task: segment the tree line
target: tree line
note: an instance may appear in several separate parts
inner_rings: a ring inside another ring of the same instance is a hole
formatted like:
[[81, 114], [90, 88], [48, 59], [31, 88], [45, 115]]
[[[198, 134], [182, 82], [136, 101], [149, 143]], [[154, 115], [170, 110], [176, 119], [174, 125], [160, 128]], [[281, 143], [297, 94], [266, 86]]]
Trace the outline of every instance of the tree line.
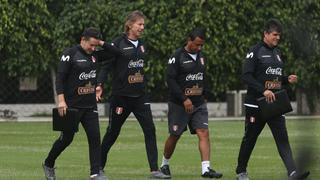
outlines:
[[[157, 100], [162, 100], [166, 98], [167, 89], [165, 85], [165, 75], [167, 60], [176, 48], [183, 46], [187, 33], [197, 25], [206, 28], [208, 37], [203, 50], [208, 60], [208, 78], [213, 100], [219, 100], [227, 90], [237, 90], [245, 88], [240, 80], [241, 66], [248, 48], [261, 39], [264, 22], [270, 18], [277, 18], [282, 22], [284, 29], [280, 45], [285, 60], [287, 73], [296, 73], [299, 77], [300, 82], [294, 88], [300, 89], [311, 100], [318, 96], [320, 69], [319, 33], [320, 29], [320, 1], [316, 0], [272, 0], [268, 1], [262, 0], [179, 0], [174, 1], [164, 0], [153, 1], [149, 0], [58, 0], [0, 0], [0, 64], [0, 70], [13, 77], [26, 76], [36, 77], [55, 69], [60, 55], [64, 48], [79, 43], [80, 35], [85, 27], [94, 26], [101, 30], [104, 40], [109, 42], [123, 31], [124, 20], [128, 12], [138, 9], [142, 11], [147, 17], [143, 38], [149, 51], [147, 64], [148, 86], [151, 91], [153, 98]], [[158, 93], [152, 93], [156, 89]]]

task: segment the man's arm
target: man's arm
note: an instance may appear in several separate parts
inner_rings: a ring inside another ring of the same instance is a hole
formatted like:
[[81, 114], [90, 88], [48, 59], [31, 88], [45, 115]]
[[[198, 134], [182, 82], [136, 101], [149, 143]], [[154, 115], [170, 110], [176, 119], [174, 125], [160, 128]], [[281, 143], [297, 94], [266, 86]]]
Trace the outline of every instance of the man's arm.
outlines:
[[208, 85], [207, 70], [207, 66], [205, 61], [205, 69], [204, 73], [203, 86], [203, 96], [205, 100], [206, 102], [209, 96], [210, 92]]
[[115, 60], [117, 56], [121, 56], [123, 53], [120, 49], [115, 46], [109, 44], [103, 41], [99, 41], [99, 45], [102, 46], [103, 50], [97, 51], [95, 55], [97, 56], [99, 61], [102, 61], [101, 64], [100, 70], [97, 77], [96, 96], [96, 100], [99, 101], [102, 99], [103, 87], [104, 82], [107, 81], [108, 77], [109, 72], [110, 73], [112, 66], [112, 65]]
[[67, 103], [66, 105], [64, 94], [58, 94], [58, 106], [57, 104], [58, 108], [58, 111], [60, 116], [62, 116], [66, 115]]
[[96, 54], [98, 57], [99, 59], [100, 57], [102, 61], [105, 60], [109, 59], [115, 56], [119, 56], [123, 55], [122, 49], [121, 51], [118, 47], [117, 47], [112, 44], [114, 43], [111, 43], [111, 44], [101, 40], [99, 42], [100, 47], [101, 46], [103, 50], [97, 51]]
[[113, 58], [103, 62], [101, 64], [100, 70], [97, 77], [96, 95], [96, 100], [99, 101], [102, 99], [103, 87], [105, 81], [107, 81], [109, 73], [110, 73], [112, 66], [112, 64], [115, 59], [115, 57], [113, 57]]
[[167, 82], [170, 93], [174, 95], [174, 97], [178, 98], [181, 102], [185, 101], [187, 98], [187, 96], [185, 96], [177, 82], [178, 75], [179, 71], [179, 63], [177, 57], [174, 56], [169, 59], [167, 67]]
[[65, 93], [65, 86], [71, 67], [72, 52], [71, 49], [68, 49], [64, 51], [60, 59], [58, 66], [56, 81], [56, 88], [58, 99], [58, 103], [57, 105], [60, 116], [64, 116], [66, 114], [67, 104], [66, 104], [64, 95]]
[[241, 77], [244, 82], [250, 87], [254, 89], [258, 92], [262, 94], [265, 90], [265, 88], [262, 84], [258, 82], [254, 76], [254, 73], [256, 69], [257, 57], [257, 53], [253, 51], [250, 51], [247, 55], [244, 63], [242, 69], [242, 75]]
[[286, 75], [282, 75], [282, 79], [280, 80], [282, 80], [282, 84], [285, 85], [290, 84], [288, 83], [292, 84], [296, 83], [298, 80], [298, 79], [297, 75], [293, 74], [289, 75], [290, 76]]

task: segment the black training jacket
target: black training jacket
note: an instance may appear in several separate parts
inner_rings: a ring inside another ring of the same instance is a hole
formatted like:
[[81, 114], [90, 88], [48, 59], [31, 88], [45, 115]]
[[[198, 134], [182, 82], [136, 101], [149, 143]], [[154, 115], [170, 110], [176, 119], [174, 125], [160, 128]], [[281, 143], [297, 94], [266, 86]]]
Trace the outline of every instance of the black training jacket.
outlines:
[[169, 101], [182, 105], [184, 101], [188, 98], [192, 101], [193, 105], [198, 106], [204, 103], [204, 96], [207, 96], [208, 92], [206, 81], [206, 60], [200, 51], [198, 52], [196, 61], [192, 58], [184, 48], [178, 48], [175, 52], [170, 58], [168, 62], [167, 69], [167, 82], [169, 89]]
[[242, 76], [242, 80], [248, 85], [247, 91], [247, 95], [245, 101], [245, 105], [249, 106], [252, 105], [257, 105], [256, 99], [263, 96], [263, 92], [268, 89], [274, 92], [278, 90], [283, 88], [283, 84], [288, 84], [288, 77], [284, 75], [284, 63], [281, 57], [281, 53], [277, 47], [271, 48], [262, 41], [250, 48], [249, 52], [247, 53], [245, 61], [243, 65]]
[[95, 52], [92, 54], [88, 54], [84, 51], [80, 45], [76, 45], [70, 48], [68, 48], [63, 52], [59, 62], [57, 75], [56, 80], [56, 88], [57, 94], [64, 94], [65, 99], [66, 103], [69, 107], [86, 108], [92, 108], [96, 106], [95, 90], [96, 84], [96, 67], [97, 61], [103, 60], [108, 58], [120, 52], [113, 47], [105, 43], [103, 46], [104, 51], [99, 52]]
[[131, 97], [137, 97], [141, 96], [145, 94], [145, 80], [146, 82], [144, 71], [146, 51], [145, 47], [142, 41], [138, 39], [138, 45], [136, 48], [133, 43], [129, 41], [126, 34], [121, 35], [113, 40], [112, 45], [123, 52], [121, 53], [123, 54], [115, 56], [107, 61], [102, 66], [98, 75], [98, 84], [103, 84], [106, 80], [109, 72], [112, 72], [112, 95], [115, 95]]

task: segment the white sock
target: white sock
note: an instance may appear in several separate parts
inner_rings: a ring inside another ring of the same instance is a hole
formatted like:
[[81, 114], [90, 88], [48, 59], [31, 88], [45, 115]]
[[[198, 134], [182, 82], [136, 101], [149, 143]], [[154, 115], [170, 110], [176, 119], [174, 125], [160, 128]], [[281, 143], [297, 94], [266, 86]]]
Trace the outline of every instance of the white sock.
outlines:
[[169, 165], [169, 159], [166, 159], [163, 155], [161, 167], [165, 165]]
[[202, 166], [202, 174], [204, 174], [204, 173], [209, 171], [208, 168], [210, 168], [210, 161], [203, 161], [201, 162]]

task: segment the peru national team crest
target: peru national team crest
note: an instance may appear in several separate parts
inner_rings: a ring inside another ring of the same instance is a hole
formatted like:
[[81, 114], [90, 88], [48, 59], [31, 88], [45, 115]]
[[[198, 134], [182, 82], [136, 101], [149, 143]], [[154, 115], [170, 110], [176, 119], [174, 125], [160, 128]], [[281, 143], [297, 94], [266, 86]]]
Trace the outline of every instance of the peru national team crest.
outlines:
[[204, 58], [202, 56], [200, 59], [202, 65], [204, 65]]
[[119, 115], [123, 113], [123, 107], [116, 107], [115, 112], [115, 113]]
[[255, 117], [251, 116], [250, 119], [250, 123], [255, 123]]
[[140, 46], [142, 52], [144, 53], [145, 51], [144, 46]]
[[281, 62], [282, 61], [279, 55], [276, 55], [279, 62], [280, 61]]
[[92, 62], [94, 62], [95, 64], [96, 60], [96, 59], [93, 55], [92, 58]]

